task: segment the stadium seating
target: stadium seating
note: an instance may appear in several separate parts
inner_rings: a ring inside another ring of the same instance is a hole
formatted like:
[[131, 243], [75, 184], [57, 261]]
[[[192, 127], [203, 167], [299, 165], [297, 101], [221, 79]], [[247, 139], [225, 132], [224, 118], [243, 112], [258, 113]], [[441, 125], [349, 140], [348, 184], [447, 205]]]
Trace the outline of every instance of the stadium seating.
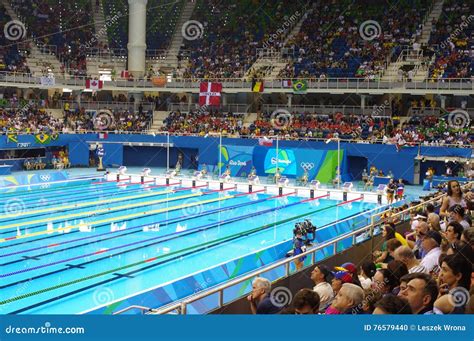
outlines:
[[245, 71], [250, 68], [257, 57], [257, 48], [262, 46], [270, 34], [276, 33], [278, 29], [285, 21], [285, 16], [291, 16], [299, 10], [302, 11], [300, 3], [296, 1], [286, 2], [279, 0], [271, 3], [267, 2], [258, 2], [250, 0], [240, 1], [233, 5], [223, 2], [212, 0], [198, 0], [192, 19], [200, 22], [203, 26], [202, 38], [193, 40], [185, 40], [185, 49], [191, 51], [188, 65], [184, 73], [184, 77], [211, 78], [235, 78], [244, 77]]
[[448, 0], [444, 2], [442, 14], [437, 22], [433, 26], [434, 28], [430, 38], [429, 45], [434, 50], [436, 58], [435, 62], [430, 66], [430, 77], [436, 79], [469, 78], [473, 76], [474, 59], [470, 50], [474, 44], [474, 20], [468, 16], [474, 12], [474, 4], [459, 0]]
[[[338, 5], [323, 3], [312, 12], [306, 19], [299, 34], [287, 43], [294, 48], [296, 54], [293, 62], [281, 73], [281, 77], [299, 77], [334, 78], [357, 77], [375, 79], [386, 66], [386, 61], [392, 54], [398, 56], [402, 46], [411, 44], [419, 31], [419, 27], [426, 13], [429, 1], [413, 1], [407, 0], [398, 2], [396, 7], [390, 7], [382, 3], [371, 2], [369, 7], [365, 1], [354, 2], [350, 1], [338, 2]], [[363, 26], [369, 20], [376, 23], [380, 26], [380, 30], [373, 26], [374, 31], [366, 33], [369, 38], [376, 32], [381, 34], [371, 39], [364, 39]]]
[[[5, 71], [27, 73], [30, 71], [26, 63], [26, 59], [22, 53], [20, 53], [18, 44], [14, 41], [9, 41], [2, 33], [0, 36], [0, 71]], [[12, 19], [7, 13], [4, 7], [0, 3], [0, 27], [4, 27]], [[27, 53], [24, 50], [23, 53]]]

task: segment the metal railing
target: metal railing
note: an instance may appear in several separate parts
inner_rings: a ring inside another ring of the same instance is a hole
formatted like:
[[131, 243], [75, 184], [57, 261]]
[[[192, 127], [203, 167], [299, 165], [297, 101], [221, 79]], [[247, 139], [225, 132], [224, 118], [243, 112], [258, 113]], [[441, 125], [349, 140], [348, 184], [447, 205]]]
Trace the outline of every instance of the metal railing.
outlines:
[[[356, 236], [369, 232], [370, 238], [374, 237], [374, 225], [373, 223], [356, 230], [345, 234], [318, 245], [296, 256], [286, 258], [275, 263], [251, 272], [212, 288], [191, 296], [182, 300], [160, 308], [154, 309], [150, 309], [151, 312], [158, 314], [165, 314], [176, 311], [180, 314], [187, 314], [187, 306], [195, 302], [212, 295], [218, 294], [218, 301], [217, 306], [211, 310], [221, 308], [224, 304], [224, 290], [228, 288], [242, 283], [252, 279], [270, 271], [284, 266], [285, 272], [284, 276], [277, 279], [286, 278], [291, 274], [290, 265], [297, 259], [305, 256], [309, 256], [310, 264], [305, 264], [305, 268], [310, 267], [318, 262], [316, 255], [317, 252], [331, 246], [333, 247], [333, 256], [338, 253], [337, 247], [339, 242], [352, 238], [352, 245], [357, 244]], [[322, 228], [327, 228], [335, 225], [347, 220], [356, 218], [356, 216], [329, 225]]]
[[[249, 104], [223, 104], [218, 107], [219, 110], [226, 112], [231, 112], [235, 114], [243, 114], [248, 113], [250, 106]], [[168, 106], [168, 111], [178, 111], [183, 112], [196, 111], [200, 111], [202, 110], [198, 104], [194, 103], [190, 104], [191, 103], [170, 103]]]
[[292, 112], [301, 113], [315, 113], [325, 115], [340, 112], [345, 115], [347, 114], [366, 115], [372, 115], [373, 118], [376, 113], [376, 117], [391, 117], [391, 112], [392, 112], [390, 107], [375, 107], [377, 108], [369, 107], [363, 108], [359, 106], [333, 105], [292, 105], [292, 106], [272, 104], [265, 104], [261, 107], [263, 112], [273, 112], [279, 109], [285, 108]]
[[83, 108], [87, 110], [98, 110], [102, 109], [117, 110], [128, 110], [137, 111], [141, 104], [143, 108], [143, 112], [149, 111], [149, 110], [153, 111], [156, 103], [150, 102], [121, 102], [85, 101], [78, 102], [74, 101], [66, 101], [60, 100], [55, 107], [59, 109], [64, 108], [65, 104], [68, 103], [71, 109], [78, 109]]
[[[307, 78], [308, 92], [314, 90], [319, 91], [340, 89], [338, 90], [352, 90], [363, 91], [378, 90], [389, 91], [393, 89], [426, 90], [434, 90], [438, 91], [455, 90], [474, 91], [474, 82], [470, 79], [448, 79], [444, 80], [432, 79], [428, 79], [422, 82], [388, 81], [369, 80], [358, 78], [331, 78], [323, 80], [311, 78]], [[194, 79], [186, 79], [172, 78], [161, 87], [154, 86], [152, 81], [146, 78], [127, 80], [118, 79], [111, 81], [105, 81], [103, 89], [112, 88], [153, 88], [158, 89], [163, 88], [172, 89], [178, 91], [198, 92], [199, 86], [201, 82], [220, 82], [225, 90], [229, 90], [233, 89], [244, 92], [251, 92], [251, 81], [247, 81], [240, 78]], [[10, 72], [0, 72], [0, 83], [4, 83], [12, 86], [16, 84], [41, 86], [41, 78], [30, 74]], [[70, 79], [65, 79], [60, 75], [55, 75], [55, 85], [51, 87], [64, 87], [73, 86], [84, 88], [87, 77], [76, 76]], [[280, 79], [265, 79], [265, 90], [280, 90], [284, 92], [293, 92], [292, 88], [288, 88], [283, 85], [283, 80], [288, 80], [287, 78]]]
[[[374, 251], [374, 229], [377, 225], [398, 217], [400, 222], [406, 221], [406, 219], [412, 212], [421, 208], [425, 208], [427, 204], [441, 200], [448, 194], [442, 194], [427, 201], [394, 214], [388, 215], [392, 211], [389, 209], [371, 215], [369, 225], [363, 227], [335, 238], [308, 250], [303, 253], [277, 262], [244, 275], [213, 288], [204, 291], [160, 308], [154, 309], [149, 308], [150, 313], [157, 314], [165, 314], [173, 312], [184, 315], [188, 312], [188, 306], [192, 303], [213, 295], [217, 294], [218, 298], [217, 307], [211, 308], [210, 310], [218, 309], [224, 306], [224, 290], [231, 287], [250, 280], [254, 278], [270, 271], [284, 266], [285, 270], [284, 276], [277, 279], [286, 278], [291, 274], [290, 269], [290, 264], [300, 257], [310, 256], [310, 264], [305, 264], [305, 268], [310, 267], [317, 263], [316, 258], [316, 252], [331, 246], [333, 247], [333, 255], [337, 255], [337, 244], [342, 241], [352, 237], [352, 246], [357, 245], [356, 235], [362, 235], [368, 231], [371, 242], [371, 250]], [[343, 220], [336, 223], [330, 224], [326, 228], [337, 224], [345, 220]], [[470, 182], [463, 187], [472, 186], [473, 182]], [[345, 219], [353, 219], [357, 216]], [[127, 311], [127, 308], [121, 311]]]

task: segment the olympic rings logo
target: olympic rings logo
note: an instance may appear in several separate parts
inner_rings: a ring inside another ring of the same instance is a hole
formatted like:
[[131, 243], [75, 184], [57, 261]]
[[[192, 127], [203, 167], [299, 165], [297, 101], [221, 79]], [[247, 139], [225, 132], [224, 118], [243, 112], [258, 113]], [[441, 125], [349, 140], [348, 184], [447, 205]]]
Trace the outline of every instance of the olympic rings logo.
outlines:
[[303, 169], [304, 170], [308, 171], [312, 170], [315, 166], [314, 163], [306, 162], [301, 162], [300, 165]]
[[50, 180], [50, 175], [40, 175], [40, 177], [41, 181], [46, 182]]

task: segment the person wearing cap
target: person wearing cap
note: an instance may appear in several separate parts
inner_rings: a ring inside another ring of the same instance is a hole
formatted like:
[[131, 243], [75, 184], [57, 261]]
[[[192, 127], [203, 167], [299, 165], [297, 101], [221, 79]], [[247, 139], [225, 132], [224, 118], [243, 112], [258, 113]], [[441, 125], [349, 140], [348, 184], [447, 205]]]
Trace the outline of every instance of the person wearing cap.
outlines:
[[353, 263], [347, 262], [343, 264], [339, 267], [335, 269], [337, 270], [348, 271], [352, 278], [352, 283], [362, 287], [362, 286], [358, 277], [358, 273], [357, 268]]
[[331, 273], [333, 274], [333, 278], [331, 284], [334, 294], [335, 296], [338, 293], [344, 283], [352, 283], [352, 277], [348, 271], [340, 270], [342, 271], [338, 271]]
[[470, 224], [464, 219], [465, 217], [465, 210], [461, 205], [455, 204], [457, 205], [451, 206], [448, 210], [448, 211], [450, 215], [450, 221], [458, 222], [461, 226], [462, 224], [463, 229], [467, 229], [470, 228]]
[[334, 292], [332, 287], [330, 283], [332, 276], [331, 271], [324, 265], [317, 265], [311, 273], [311, 279], [314, 283], [313, 291], [314, 291], [319, 295], [320, 299], [320, 304], [319, 311], [322, 312], [330, 305], [334, 297]]
[[356, 314], [363, 313], [363, 308], [362, 310], [364, 296], [364, 292], [362, 288], [352, 283], [344, 283], [335, 298], [330, 307], [327, 309], [326, 314]]
[[422, 241], [421, 246], [425, 254], [420, 263], [420, 265], [424, 266], [426, 270], [430, 273], [438, 273], [439, 269], [438, 262], [441, 254], [441, 250], [440, 246], [442, 241], [442, 237], [440, 233], [436, 231], [429, 230], [424, 237]]

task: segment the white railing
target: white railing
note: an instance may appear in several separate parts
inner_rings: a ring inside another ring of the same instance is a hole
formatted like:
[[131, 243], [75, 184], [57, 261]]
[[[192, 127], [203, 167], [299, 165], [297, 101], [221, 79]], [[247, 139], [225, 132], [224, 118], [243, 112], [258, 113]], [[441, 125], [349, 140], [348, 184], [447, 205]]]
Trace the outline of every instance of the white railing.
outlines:
[[143, 108], [143, 112], [146, 112], [150, 110], [153, 111], [155, 107], [155, 103], [151, 102], [119, 102], [97, 101], [83, 101], [79, 102], [73, 101], [66, 101], [60, 100], [55, 107], [59, 109], [64, 108], [65, 104], [68, 103], [71, 109], [78, 109], [83, 108], [87, 110], [99, 110], [103, 109], [116, 110], [125, 110], [138, 111], [140, 104]]
[[[356, 237], [368, 232], [371, 242], [371, 249], [374, 250], [374, 231], [376, 226], [385, 221], [382, 217], [392, 210], [388, 209], [378, 213], [372, 214], [370, 218], [370, 224], [366, 226], [345, 234], [314, 247], [301, 254], [282, 260], [262, 268], [253, 271], [247, 274], [226, 282], [214, 288], [209, 289], [181, 300], [157, 309], [148, 309], [151, 314], [167, 314], [173, 312], [184, 315], [188, 312], [188, 306], [194, 302], [216, 294], [218, 298], [217, 307], [210, 309], [211, 310], [218, 309], [224, 306], [224, 290], [228, 288], [253, 279], [266, 273], [274, 269], [284, 267], [285, 273], [283, 277], [277, 278], [279, 279], [288, 277], [291, 273], [290, 268], [291, 263], [297, 259], [304, 256], [309, 256], [310, 260], [310, 265], [305, 264], [305, 268], [310, 267], [317, 263], [316, 258], [316, 252], [331, 246], [333, 247], [333, 255], [337, 254], [337, 246], [339, 242], [352, 238], [352, 245], [357, 244]], [[410, 214], [420, 208], [425, 208], [427, 204], [439, 202], [447, 195], [443, 194], [427, 201], [392, 215], [388, 219], [392, 221], [397, 220], [402, 223]], [[325, 228], [341, 223], [337, 222], [327, 226]], [[473, 186], [469, 182], [466, 186]], [[345, 220], [357, 218], [355, 217], [345, 219]]]
[[[448, 79], [444, 80], [432, 79], [428, 79], [422, 82], [388, 81], [369, 80], [358, 78], [332, 78], [323, 80], [311, 78], [306, 79], [308, 86], [308, 92], [314, 90], [319, 91], [340, 89], [341, 90], [350, 90], [365, 91], [376, 90], [389, 91], [393, 89], [426, 90], [440, 91], [453, 90], [474, 91], [474, 83], [470, 78], [460, 79]], [[128, 80], [119, 79], [112, 81], [106, 81], [104, 84], [104, 89], [111, 88], [133, 88], [137, 89], [152, 88], [158, 89], [163, 88], [172, 89], [176, 91], [184, 90], [194, 92], [198, 92], [199, 86], [201, 82], [219, 82], [223, 84], [224, 91], [234, 89], [241, 92], [251, 92], [251, 81], [247, 81], [240, 78], [206, 79], [184, 79], [174, 78], [165, 83], [163, 87], [154, 86], [151, 80], [144, 78]], [[0, 83], [5, 84], [2, 86], [31, 85], [41, 86], [41, 78], [30, 74], [6, 72], [0, 72]], [[55, 80], [55, 85], [50, 87], [76, 87], [85, 88], [85, 82], [88, 77], [74, 77], [70, 79], [64, 79], [61, 75], [56, 75]], [[279, 90], [285, 92], [293, 92], [292, 88], [287, 88], [283, 86], [283, 80], [288, 80], [288, 78], [281, 79], [265, 79], [265, 92], [272, 92], [268, 90]]]

